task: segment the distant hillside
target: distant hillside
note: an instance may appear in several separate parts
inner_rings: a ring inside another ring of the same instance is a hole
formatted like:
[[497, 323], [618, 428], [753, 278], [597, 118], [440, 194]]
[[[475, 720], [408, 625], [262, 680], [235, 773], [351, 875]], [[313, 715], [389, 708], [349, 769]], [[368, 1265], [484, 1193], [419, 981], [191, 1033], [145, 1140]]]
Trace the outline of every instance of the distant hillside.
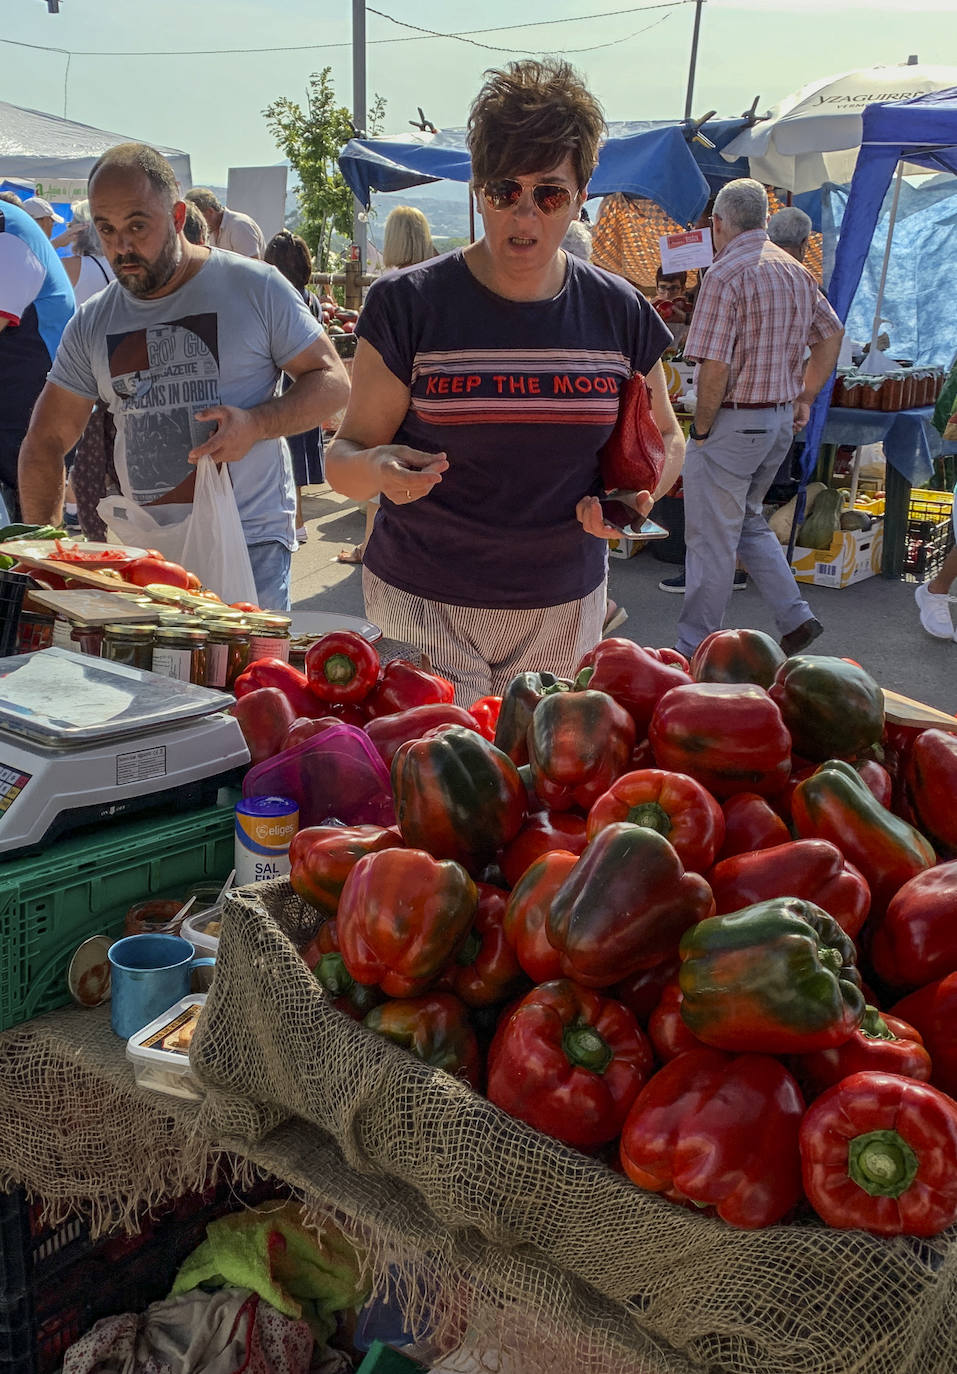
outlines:
[[467, 237], [469, 232], [469, 196], [467, 184], [444, 181], [389, 193], [373, 193], [373, 207], [376, 213], [373, 232], [378, 238], [390, 210], [397, 205], [407, 205], [421, 210], [429, 221], [433, 237]]

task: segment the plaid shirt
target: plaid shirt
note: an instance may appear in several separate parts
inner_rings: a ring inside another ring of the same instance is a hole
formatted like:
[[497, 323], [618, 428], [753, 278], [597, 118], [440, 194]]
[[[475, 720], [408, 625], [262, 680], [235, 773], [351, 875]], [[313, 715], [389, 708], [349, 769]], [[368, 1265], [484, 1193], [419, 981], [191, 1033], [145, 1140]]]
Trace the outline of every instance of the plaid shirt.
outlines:
[[777, 404], [795, 400], [802, 391], [806, 347], [842, 331], [843, 326], [809, 273], [798, 261], [772, 243], [763, 229], [741, 232], [725, 245], [702, 280], [684, 350], [686, 357], [699, 361], [709, 359], [730, 365], [725, 399], [740, 402]]

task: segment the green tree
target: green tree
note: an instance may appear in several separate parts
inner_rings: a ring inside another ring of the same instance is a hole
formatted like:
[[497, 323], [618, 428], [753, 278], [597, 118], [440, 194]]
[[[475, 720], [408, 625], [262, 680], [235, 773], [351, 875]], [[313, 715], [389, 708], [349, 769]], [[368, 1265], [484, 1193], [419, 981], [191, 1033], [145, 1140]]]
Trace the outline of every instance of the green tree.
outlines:
[[[313, 253], [319, 270], [328, 271], [339, 265], [333, 253], [332, 242], [334, 233], [350, 241], [352, 234], [353, 196], [338, 167], [337, 158], [343, 146], [353, 135], [354, 129], [348, 108], [337, 104], [331, 77], [331, 68], [327, 67], [309, 78], [305, 108], [285, 96], [273, 101], [263, 112], [269, 131], [298, 176], [297, 195], [300, 211], [299, 230]], [[380, 132], [386, 102], [377, 94], [369, 115], [369, 133]]]

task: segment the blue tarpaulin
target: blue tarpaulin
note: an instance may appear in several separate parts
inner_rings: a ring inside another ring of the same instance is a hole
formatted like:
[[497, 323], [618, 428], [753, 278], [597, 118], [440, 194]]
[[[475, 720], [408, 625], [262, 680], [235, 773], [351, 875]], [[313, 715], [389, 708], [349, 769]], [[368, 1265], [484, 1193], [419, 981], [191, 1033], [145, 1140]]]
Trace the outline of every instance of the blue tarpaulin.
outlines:
[[[699, 131], [717, 146], [712, 150], [689, 138], [694, 122], [636, 122], [611, 124], [589, 187], [591, 197], [621, 192], [643, 196], [655, 202], [680, 224], [693, 222], [701, 214], [711, 193], [732, 178], [748, 174], [747, 162], [729, 163], [719, 157], [720, 149], [749, 122], [743, 118], [707, 121]], [[442, 179], [467, 182], [472, 172], [463, 129], [448, 129], [426, 142], [382, 139], [350, 140], [338, 158], [341, 171], [358, 200], [368, 207], [372, 191], [396, 191]]]
[[[930, 172], [957, 173], [957, 88], [935, 92], [899, 103], [882, 103], [866, 106], [863, 116], [863, 138], [841, 225], [827, 294], [840, 320], [848, 322], [881, 216], [887, 193], [899, 161], [916, 164]], [[911, 263], [912, 282], [920, 281], [924, 307], [934, 309], [922, 277], [926, 267], [936, 284], [941, 310], [952, 316], [952, 289], [946, 266], [953, 253], [948, 244], [946, 255], [925, 263]], [[833, 378], [822, 390], [814, 404], [806, 432], [803, 464], [805, 481], [814, 469], [826, 420], [833, 383]], [[944, 200], [937, 213], [949, 219], [950, 232], [943, 235], [953, 244], [954, 202]], [[924, 348], [923, 324], [915, 326], [914, 349]], [[877, 250], [882, 256], [886, 235], [877, 234]], [[953, 355], [954, 336], [950, 325], [950, 351]]]

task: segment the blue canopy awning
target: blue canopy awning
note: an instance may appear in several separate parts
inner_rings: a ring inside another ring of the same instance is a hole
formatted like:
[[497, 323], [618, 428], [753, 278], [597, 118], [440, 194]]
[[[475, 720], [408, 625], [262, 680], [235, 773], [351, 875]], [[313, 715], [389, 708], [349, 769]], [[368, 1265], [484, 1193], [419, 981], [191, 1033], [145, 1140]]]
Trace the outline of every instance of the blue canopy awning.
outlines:
[[[680, 224], [693, 222], [702, 213], [710, 195], [729, 179], [748, 174], [747, 161], [727, 162], [718, 156], [721, 149], [750, 121], [741, 119], [707, 121], [699, 131], [716, 146], [713, 150], [691, 139], [697, 127], [693, 121], [617, 123], [609, 126], [610, 135], [600, 150], [598, 165], [590, 183], [590, 196], [601, 196], [617, 192], [639, 195], [654, 201]], [[449, 129], [433, 137], [429, 142], [379, 139], [349, 140], [339, 157], [340, 170], [358, 200], [368, 207], [372, 191], [397, 191], [443, 179], [468, 183], [472, 172], [463, 129]]]
[[[863, 113], [863, 138], [841, 226], [828, 293], [832, 306], [842, 322], [846, 322], [861, 276], [888, 189], [899, 161], [917, 164], [932, 172], [957, 173], [957, 88], [925, 94], [904, 102], [869, 104]], [[803, 464], [805, 481], [816, 463], [833, 387], [833, 377], [819, 394], [813, 406], [806, 432]], [[944, 281], [944, 264], [936, 264]]]

